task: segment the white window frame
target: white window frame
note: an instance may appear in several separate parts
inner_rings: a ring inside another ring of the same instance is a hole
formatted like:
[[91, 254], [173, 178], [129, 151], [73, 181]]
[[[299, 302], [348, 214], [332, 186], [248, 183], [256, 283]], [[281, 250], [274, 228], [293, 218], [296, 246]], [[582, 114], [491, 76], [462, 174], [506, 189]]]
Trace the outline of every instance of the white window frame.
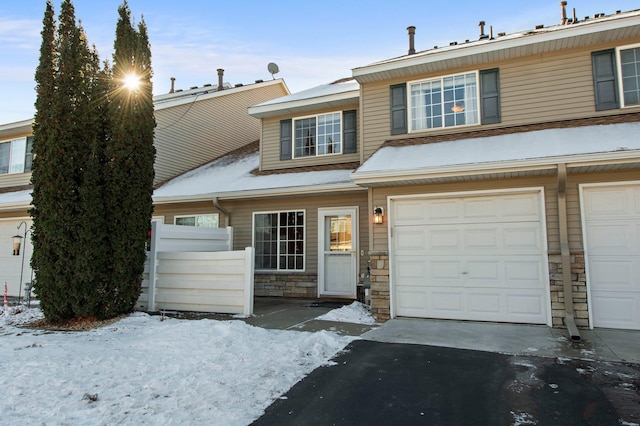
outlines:
[[623, 83], [622, 64], [621, 51], [625, 50], [634, 49], [640, 48], [640, 43], [636, 44], [628, 45], [624, 46], [616, 47], [616, 60], [618, 93], [620, 94], [620, 104], [621, 108], [629, 108], [636, 107], [640, 106], [640, 98], [638, 103], [629, 105], [625, 104], [624, 90]]
[[[292, 159], [311, 158], [320, 156], [324, 157], [325, 156], [338, 155], [342, 154], [344, 147], [343, 132], [344, 134], [343, 123], [343, 111], [333, 111], [329, 112], [292, 118]], [[319, 123], [319, 118], [322, 116], [327, 116], [337, 114], [339, 119], [340, 127], [339, 133], [340, 139], [339, 145], [340, 147], [339, 151], [335, 152], [320, 154], [318, 141], [319, 137], [319, 133], [318, 129]], [[298, 121], [311, 118], [315, 118], [315, 123], [316, 131], [314, 143], [315, 155], [308, 155], [296, 156], [296, 121]]]
[[282, 272], [303, 273], [306, 271], [307, 239], [306, 233], [308, 216], [305, 209], [287, 209], [285, 210], [261, 211], [253, 212], [252, 219], [252, 226], [251, 230], [252, 234], [252, 246], [255, 252], [254, 256], [257, 256], [258, 252], [256, 249], [256, 235], [255, 231], [256, 225], [256, 216], [260, 215], [277, 214], [278, 216], [283, 213], [297, 213], [301, 212], [303, 215], [303, 221], [302, 230], [303, 234], [302, 239], [303, 248], [302, 259], [302, 269], [296, 269], [280, 268], [280, 258], [282, 254], [280, 250], [280, 222], [277, 226], [277, 252], [276, 257], [277, 261], [275, 269], [268, 269], [256, 267], [256, 271], [267, 272]]
[[[213, 228], [219, 228], [219, 213], [209, 213], [207, 214], [200, 214], [182, 215], [178, 215], [174, 216], [174, 225], [178, 225], [177, 222], [178, 219], [185, 218], [194, 218], [195, 223], [194, 227], [198, 227], [197, 217], [210, 216], [214, 217], [216, 221], [216, 226]], [[180, 226], [192, 226], [190, 225], [179, 225]]]
[[[9, 160], [7, 173], [2, 173], [0, 170], [0, 175], [23, 173], [26, 165], [26, 157], [27, 141], [27, 137], [23, 137], [19, 138], [15, 138], [6, 140], [0, 140], [0, 145], [9, 144]], [[20, 148], [20, 152], [16, 152], [14, 146], [17, 142], [21, 142], [24, 146]], [[21, 164], [15, 162], [16, 157], [17, 158], [21, 159]]]
[[[443, 75], [435, 77], [417, 80], [407, 82], [406, 97], [407, 95], [407, 113], [408, 129], [409, 133], [416, 132], [424, 132], [439, 131], [443, 129], [461, 128], [465, 127], [481, 125], [480, 92], [480, 74], [479, 70], [474, 70], [452, 74]], [[469, 74], [475, 74], [475, 97], [476, 101], [475, 110], [475, 116], [476, 122], [467, 124], [449, 126], [445, 126], [444, 101], [442, 103], [442, 124], [440, 127], [424, 128], [414, 128], [413, 123], [413, 105], [411, 93], [412, 91], [412, 85], [429, 82], [440, 81], [441, 85], [441, 93], [444, 93], [444, 80], [447, 78], [466, 75]]]

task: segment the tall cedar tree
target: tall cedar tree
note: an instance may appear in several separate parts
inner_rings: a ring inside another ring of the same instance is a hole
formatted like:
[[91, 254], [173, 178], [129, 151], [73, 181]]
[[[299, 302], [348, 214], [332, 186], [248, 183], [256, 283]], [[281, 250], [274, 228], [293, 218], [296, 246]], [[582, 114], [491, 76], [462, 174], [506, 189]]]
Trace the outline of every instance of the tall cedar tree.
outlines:
[[[34, 130], [33, 195], [33, 228], [34, 250], [32, 265], [36, 272], [35, 291], [41, 301], [41, 307], [48, 320], [58, 322], [81, 315], [88, 315], [87, 305], [92, 289], [93, 265], [84, 253], [90, 248], [78, 244], [84, 240], [86, 207], [82, 195], [85, 185], [93, 185], [92, 181], [86, 181], [87, 162], [94, 140], [105, 137], [96, 133], [99, 129], [94, 99], [98, 66], [97, 54], [89, 49], [83, 29], [76, 25], [74, 6], [69, 0], [64, 0], [61, 5], [58, 30], [56, 37], [52, 1], [47, 2], [43, 24], [43, 40], [39, 65], [36, 72], [37, 94]], [[91, 188], [99, 192], [100, 188]]]
[[[153, 208], [152, 200], [155, 151], [153, 143], [155, 123], [152, 94], [152, 82], [151, 54], [146, 25], [143, 19], [136, 30], [132, 22], [129, 7], [125, 0], [118, 10], [119, 14], [114, 45], [112, 77], [115, 86], [110, 99], [110, 139], [106, 147], [105, 201], [111, 241], [111, 283], [103, 297], [108, 303], [103, 306], [102, 316], [108, 317], [131, 311], [139, 297], [146, 254], [145, 247], [149, 230]], [[140, 85], [134, 89], [124, 87], [124, 82], [129, 75], [138, 76]]]

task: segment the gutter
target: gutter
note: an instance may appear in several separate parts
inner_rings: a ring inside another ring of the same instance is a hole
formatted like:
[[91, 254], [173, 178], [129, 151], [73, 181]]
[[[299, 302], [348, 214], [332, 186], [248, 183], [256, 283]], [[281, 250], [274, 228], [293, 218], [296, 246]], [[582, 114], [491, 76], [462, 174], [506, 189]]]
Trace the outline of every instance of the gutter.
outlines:
[[568, 232], [567, 207], [566, 198], [567, 169], [565, 163], [560, 163], [556, 166], [558, 171], [557, 178], [557, 191], [559, 230], [561, 253], [562, 270], [563, 292], [564, 296], [565, 316], [564, 321], [570, 336], [570, 340], [574, 342], [581, 342], [581, 337], [575, 322], [573, 300], [573, 294], [571, 273], [570, 250]]

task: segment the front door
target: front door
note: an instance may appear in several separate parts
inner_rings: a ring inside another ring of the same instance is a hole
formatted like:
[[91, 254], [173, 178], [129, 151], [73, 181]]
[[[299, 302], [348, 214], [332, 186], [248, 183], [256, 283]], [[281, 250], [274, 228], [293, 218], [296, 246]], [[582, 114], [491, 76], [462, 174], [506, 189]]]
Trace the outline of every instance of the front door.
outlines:
[[357, 244], [358, 240], [357, 233], [357, 207], [337, 209], [319, 209], [318, 227], [319, 233], [319, 251], [318, 288], [320, 297], [334, 297], [355, 298], [356, 296], [358, 249]]

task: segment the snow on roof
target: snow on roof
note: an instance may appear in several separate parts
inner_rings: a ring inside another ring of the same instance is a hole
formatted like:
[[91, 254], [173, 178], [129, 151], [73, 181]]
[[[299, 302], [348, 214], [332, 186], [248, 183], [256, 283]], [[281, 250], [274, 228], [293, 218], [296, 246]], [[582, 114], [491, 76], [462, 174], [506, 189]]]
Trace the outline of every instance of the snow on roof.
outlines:
[[274, 190], [281, 192], [290, 189], [321, 185], [342, 184], [348, 184], [355, 185], [349, 176], [353, 170], [340, 170], [297, 172], [265, 175], [257, 175], [250, 173], [259, 166], [259, 155], [257, 151], [244, 156], [236, 157], [224, 157], [178, 177], [166, 183], [154, 191], [153, 199], [158, 201], [169, 198], [206, 196], [222, 196], [240, 192]]
[[361, 69], [363, 73], [367, 68], [401, 61], [408, 58], [413, 59], [456, 50], [464, 49], [471, 46], [484, 45], [494, 45], [509, 40], [529, 40], [532, 35], [553, 34], [562, 34], [558, 32], [566, 30], [573, 30], [590, 27], [597, 24], [615, 21], [626, 18], [631, 18], [640, 16], [640, 9], [630, 11], [618, 13], [610, 15], [602, 15], [598, 14], [598, 17], [588, 19], [578, 20], [574, 23], [562, 24], [558, 24], [550, 26], [542, 26], [532, 29], [497, 36], [493, 38], [486, 38], [462, 42], [453, 42], [447, 46], [434, 46], [434, 48], [416, 52], [415, 54], [409, 55], [404, 55], [372, 63], [367, 65], [354, 68], [354, 75], [358, 74]]
[[354, 173], [354, 177], [368, 173], [420, 170], [424, 172], [442, 167], [486, 164], [487, 166], [524, 160], [546, 160], [563, 157], [640, 150], [640, 122], [543, 130], [495, 136], [470, 138], [451, 141], [405, 146], [384, 146], [376, 152]]
[[12, 192], [0, 193], [0, 207], [7, 206], [29, 205], [32, 199], [31, 195], [32, 189], [17, 191]]
[[359, 91], [359, 85], [354, 79], [347, 79], [343, 80], [339, 80], [335, 82], [318, 86], [305, 90], [289, 95], [264, 102], [255, 106], [256, 107], [285, 103], [296, 101], [313, 99], [355, 91]]

